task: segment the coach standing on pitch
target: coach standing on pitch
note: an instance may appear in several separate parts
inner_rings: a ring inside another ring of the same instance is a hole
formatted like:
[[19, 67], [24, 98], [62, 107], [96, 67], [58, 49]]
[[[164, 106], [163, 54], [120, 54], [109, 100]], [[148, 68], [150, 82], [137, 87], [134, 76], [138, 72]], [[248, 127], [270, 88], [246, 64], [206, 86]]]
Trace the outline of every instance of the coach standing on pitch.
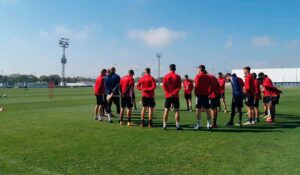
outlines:
[[108, 114], [108, 121], [111, 122], [112, 122], [111, 115], [112, 117], [111, 111], [112, 103], [115, 103], [117, 107], [117, 111], [119, 115], [120, 111], [120, 97], [119, 89], [120, 77], [114, 73], [115, 71], [115, 69], [114, 68], [107, 70], [107, 74], [105, 78], [105, 93], [108, 98], [107, 101], [106, 111]]
[[227, 81], [228, 81], [231, 83], [232, 89], [232, 94], [231, 113], [231, 117], [228, 123], [225, 123], [225, 126], [232, 127], [233, 127], [234, 123], [234, 120], [236, 112], [240, 113], [239, 114], [239, 121], [238, 126], [242, 127], [242, 119], [243, 97], [243, 91], [244, 83], [242, 79], [236, 76], [236, 74], [233, 74], [227, 73], [225, 77]]
[[120, 77], [117, 73], [116, 75], [116, 69], [117, 68], [113, 67], [111, 68], [112, 76], [111, 74], [112, 81], [112, 85], [111, 83], [113, 90], [112, 88], [114, 95], [112, 98], [113, 103], [116, 105], [117, 113], [120, 114], [120, 91], [119, 87], [120, 81]]
[[171, 72], [164, 76], [163, 83], [163, 87], [165, 94], [165, 109], [164, 114], [163, 129], [166, 130], [167, 128], [167, 123], [169, 111], [171, 106], [173, 105], [175, 114], [176, 125], [176, 129], [178, 130], [182, 130], [182, 129], [179, 122], [180, 122], [180, 117], [179, 110], [180, 106], [179, 97], [179, 92], [181, 88], [182, 84], [181, 81], [181, 77], [177, 74], [175, 73], [176, 69], [176, 65], [175, 64], [171, 64], [169, 67], [170, 71]]

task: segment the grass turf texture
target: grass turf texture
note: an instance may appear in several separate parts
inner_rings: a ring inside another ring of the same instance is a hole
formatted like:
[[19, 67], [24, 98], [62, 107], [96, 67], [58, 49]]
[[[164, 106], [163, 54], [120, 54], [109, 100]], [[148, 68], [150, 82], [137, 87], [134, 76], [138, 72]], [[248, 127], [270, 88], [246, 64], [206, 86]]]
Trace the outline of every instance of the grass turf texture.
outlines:
[[[300, 160], [300, 112], [299, 107], [300, 89], [285, 89], [277, 110], [279, 114], [276, 123], [272, 124], [261, 123], [255, 126], [231, 129], [223, 127], [223, 123], [229, 120], [229, 114], [220, 113], [218, 123], [221, 128], [210, 131], [193, 131], [192, 128], [196, 121], [194, 113], [184, 112], [185, 106], [184, 99], [181, 99], [181, 118], [184, 131], [177, 131], [171, 127], [166, 131], [161, 130], [163, 103], [164, 105], [163, 91], [157, 90], [157, 105], [154, 121], [158, 127], [153, 129], [136, 127], [118, 126], [116, 117], [113, 124], [94, 121], [93, 109], [95, 101], [91, 88], [55, 89], [55, 96], [53, 100], [48, 99], [48, 89], [30, 89], [27, 93], [20, 89], [0, 89], [0, 94], [7, 94], [8, 98], [0, 98], [0, 105], [6, 106], [7, 112], [0, 113], [0, 174], [134, 174], [260, 174], [300, 174], [299, 164]], [[174, 125], [174, 116], [171, 111], [169, 119], [169, 124]], [[138, 123], [139, 111], [134, 111], [134, 120]], [[231, 95], [227, 94], [227, 101], [230, 102]], [[205, 117], [202, 117], [202, 124], [206, 123]], [[137, 101], [141, 94], [137, 93]]]

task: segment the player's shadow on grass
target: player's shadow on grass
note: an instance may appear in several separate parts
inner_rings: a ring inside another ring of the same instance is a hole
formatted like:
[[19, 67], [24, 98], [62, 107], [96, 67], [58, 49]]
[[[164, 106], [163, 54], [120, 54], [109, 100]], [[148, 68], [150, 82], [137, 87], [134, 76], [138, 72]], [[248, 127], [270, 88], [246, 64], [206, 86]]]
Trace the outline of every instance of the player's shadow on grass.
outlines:
[[270, 123], [260, 123], [254, 126], [246, 126], [242, 128], [238, 128], [226, 129], [221, 128], [219, 129], [213, 130], [213, 132], [283, 132], [283, 131], [279, 129], [294, 129], [300, 127], [300, 116], [293, 115], [277, 114], [276, 117], [277, 117], [276, 120], [278, 120], [274, 123], [268, 124]]
[[[232, 128], [228, 128], [223, 125], [219, 123], [219, 128], [210, 130], [212, 132], [258, 132], [256, 133], [263, 132], [283, 132], [283, 131], [279, 129], [294, 129], [300, 127], [300, 116], [295, 115], [277, 114], [276, 122], [271, 124], [263, 122], [256, 124], [258, 125], [250, 126], [244, 126], [240, 128], [236, 127]], [[153, 117], [153, 122], [154, 128], [162, 128], [162, 123], [161, 118], [156, 116], [157, 117]], [[194, 131], [193, 127], [195, 126], [192, 124], [183, 124], [185, 125], [181, 125], [181, 126], [184, 130], [185, 131]], [[140, 124], [140, 115], [139, 113], [135, 113], [132, 117], [132, 121], [137, 124]], [[176, 127], [175, 123], [174, 122], [170, 122], [169, 124], [168, 122], [168, 128], [172, 129]], [[148, 121], [148, 117], [146, 114], [145, 119], [146, 125]], [[205, 127], [203, 129], [199, 131], [207, 131]]]

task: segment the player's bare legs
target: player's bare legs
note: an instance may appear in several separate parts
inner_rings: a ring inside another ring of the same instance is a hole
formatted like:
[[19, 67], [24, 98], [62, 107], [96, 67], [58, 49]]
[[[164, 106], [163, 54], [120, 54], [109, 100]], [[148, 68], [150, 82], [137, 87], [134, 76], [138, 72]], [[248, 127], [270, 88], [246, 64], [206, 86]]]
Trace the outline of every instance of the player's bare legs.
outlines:
[[153, 127], [152, 119], [153, 117], [154, 108], [150, 107], [149, 106], [148, 120], [148, 127]]
[[95, 108], [95, 117], [96, 115], [95, 120], [99, 120], [100, 112], [99, 113], [100, 105], [96, 105]]
[[217, 108], [212, 108], [214, 109], [210, 109], [211, 115], [211, 119], [212, 117], [213, 122], [211, 126], [213, 128], [217, 128], [217, 122], [218, 112]]
[[166, 129], [167, 125], [169, 111], [168, 107], [167, 109], [166, 107], [164, 111], [163, 122], [163, 128]]
[[119, 116], [119, 119], [120, 125], [124, 125], [125, 124], [123, 120], [123, 116], [124, 114], [125, 108], [121, 108]]
[[132, 108], [127, 108], [127, 125], [130, 126], [134, 126], [134, 125], [131, 120], [131, 118]]
[[[225, 98], [221, 98], [221, 101], [224, 107], [224, 111], [226, 114], [227, 110], [227, 106]], [[221, 106], [221, 105], [220, 104], [220, 106]], [[221, 108], [220, 109], [221, 111]]]
[[141, 127], [144, 127], [145, 114], [148, 107], [143, 107], [141, 113]]
[[180, 114], [179, 109], [176, 109], [174, 110], [175, 114], [176, 128], [180, 128], [180, 123], [179, 125], [180, 121]]

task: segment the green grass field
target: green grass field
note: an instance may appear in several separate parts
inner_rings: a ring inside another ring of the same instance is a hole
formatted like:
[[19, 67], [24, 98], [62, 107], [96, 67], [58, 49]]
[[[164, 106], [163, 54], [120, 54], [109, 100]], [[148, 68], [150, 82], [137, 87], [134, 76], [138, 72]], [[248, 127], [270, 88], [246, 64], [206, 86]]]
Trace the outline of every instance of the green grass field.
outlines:
[[[261, 123], [256, 126], [230, 129], [223, 127], [223, 123], [229, 119], [229, 114], [220, 113], [218, 123], [221, 128], [210, 131], [193, 131], [192, 128], [196, 121], [194, 113], [184, 112], [185, 106], [183, 99], [181, 103], [182, 110], [181, 117], [184, 131], [177, 131], [171, 127], [166, 132], [160, 128], [162, 120], [162, 112], [164, 101], [162, 91], [157, 89], [157, 106], [154, 120], [158, 127], [152, 129], [136, 127], [119, 126], [116, 121], [112, 125], [105, 122], [95, 122], [93, 111], [95, 101], [91, 88], [55, 89], [55, 96], [53, 100], [48, 99], [48, 89], [29, 89], [28, 93], [20, 89], [0, 89], [0, 94], [7, 94], [8, 98], [0, 98], [0, 105], [6, 106], [7, 112], [0, 113], [0, 175], [11, 174], [103, 174], [111, 175], [118, 174], [185, 174], [189, 175], [194, 174], [273, 174], [300, 174], [300, 89], [285, 89], [280, 104], [277, 109], [279, 115], [276, 123], [272, 124]], [[138, 123], [139, 111], [134, 111], [134, 120]], [[174, 125], [174, 117], [171, 111], [170, 124]], [[228, 93], [227, 99], [229, 102], [231, 97]], [[206, 123], [203, 116], [202, 121]]]

